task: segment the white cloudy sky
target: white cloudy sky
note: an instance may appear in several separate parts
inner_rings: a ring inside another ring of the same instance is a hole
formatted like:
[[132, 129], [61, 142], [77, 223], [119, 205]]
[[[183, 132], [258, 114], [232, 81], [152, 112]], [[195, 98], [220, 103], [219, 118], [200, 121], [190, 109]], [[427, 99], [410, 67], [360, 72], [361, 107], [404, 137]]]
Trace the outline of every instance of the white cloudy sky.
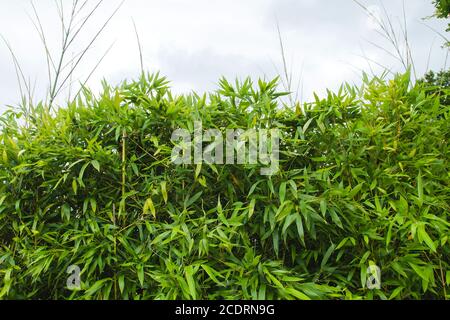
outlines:
[[[302, 77], [301, 100], [309, 100], [314, 92], [322, 93], [327, 88], [335, 89], [344, 81], [358, 83], [362, 69], [370, 71], [368, 60], [361, 55], [388, 67], [400, 67], [398, 62], [376, 46], [380, 46], [393, 51], [387, 42], [381, 38], [363, 10], [352, 0], [194, 0], [190, 1], [174, 0], [126, 0], [118, 13], [108, 26], [76, 74], [76, 79], [83, 80], [108, 47], [115, 44], [89, 82], [92, 88], [99, 89], [102, 77], [113, 83], [137, 77], [140, 71], [139, 56], [132, 19], [136, 23], [142, 43], [145, 67], [149, 71], [160, 71], [172, 81], [172, 86], [176, 92], [213, 90], [220, 76], [231, 78], [248, 76], [256, 77], [272, 77], [282, 66], [276, 24], [278, 20], [283, 37], [288, 64], [296, 78]], [[44, 49], [30, 19], [32, 8], [29, 0], [0, 0], [0, 33], [12, 46], [26, 75], [32, 84], [36, 83], [36, 99], [44, 98], [47, 86], [46, 69]], [[445, 30], [445, 22], [423, 18], [432, 15], [434, 10], [430, 0], [391, 0], [383, 2], [396, 29], [400, 31], [399, 25], [403, 17], [403, 2], [405, 7], [409, 39], [418, 75], [423, 74], [428, 68], [439, 69], [444, 68], [447, 52], [441, 48], [442, 40], [430, 27], [441, 31]], [[0, 110], [4, 110], [4, 105], [18, 103], [19, 92], [11, 56], [5, 44], [0, 41]], [[35, 5], [39, 13], [52, 51], [57, 51], [60, 45], [60, 27], [54, 0], [34, 0]], [[95, 17], [80, 36], [70, 54], [76, 54], [78, 49], [89, 42], [98, 28], [118, 4], [120, 0], [106, 0], [101, 6]], [[361, 0], [365, 5], [382, 10], [380, 0]], [[379, 72], [376, 63], [371, 63], [374, 72]], [[69, 8], [72, 0], [61, 0]]]

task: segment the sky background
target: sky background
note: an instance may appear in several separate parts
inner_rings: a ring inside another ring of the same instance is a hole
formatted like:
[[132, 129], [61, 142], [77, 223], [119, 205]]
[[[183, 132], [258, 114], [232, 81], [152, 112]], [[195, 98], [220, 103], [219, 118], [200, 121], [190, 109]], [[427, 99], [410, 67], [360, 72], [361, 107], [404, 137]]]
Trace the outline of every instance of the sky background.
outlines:
[[[175, 92], [179, 93], [193, 91], [202, 92], [215, 89], [221, 75], [233, 80], [237, 77], [271, 78], [283, 70], [277, 27], [278, 20], [284, 43], [288, 67], [292, 71], [295, 90], [300, 79], [299, 97], [302, 102], [310, 100], [314, 92], [322, 95], [327, 87], [334, 90], [344, 81], [356, 84], [360, 82], [362, 70], [381, 73], [381, 65], [401, 71], [401, 64], [379, 47], [393, 52], [393, 47], [377, 33], [377, 28], [372, 19], [352, 0], [195, 0], [191, 1], [173, 0], [126, 0], [121, 8], [102, 34], [74, 75], [74, 81], [83, 81], [110, 45], [114, 44], [111, 50], [90, 79], [89, 86], [96, 91], [100, 90], [103, 77], [114, 85], [125, 79], [136, 79], [140, 72], [139, 52], [132, 20], [134, 19], [142, 44], [145, 69], [152, 72], [157, 71], [168, 77]], [[360, 1], [385, 19], [384, 6], [395, 28], [399, 33], [403, 17], [403, 3], [405, 8], [408, 34], [418, 77], [429, 69], [437, 70], [445, 67], [447, 51], [441, 48], [443, 41], [431, 28], [444, 32], [445, 21], [424, 18], [433, 14], [434, 10], [430, 0]], [[44, 48], [30, 18], [34, 14], [29, 0], [0, 0], [0, 33], [11, 45], [27, 78], [35, 88], [35, 96], [37, 100], [45, 98], [48, 82]], [[20, 96], [13, 62], [7, 47], [0, 39], [0, 111], [4, 111], [6, 105], [17, 104]], [[34, 2], [42, 22], [50, 49], [56, 55], [61, 45], [61, 30], [54, 0], [35, 0]], [[71, 48], [70, 55], [75, 54], [89, 42], [99, 28], [121, 1], [107, 0], [100, 7], [96, 14]], [[63, 4], [70, 8], [71, 0], [62, 0]], [[91, 0], [91, 5], [97, 1]]]

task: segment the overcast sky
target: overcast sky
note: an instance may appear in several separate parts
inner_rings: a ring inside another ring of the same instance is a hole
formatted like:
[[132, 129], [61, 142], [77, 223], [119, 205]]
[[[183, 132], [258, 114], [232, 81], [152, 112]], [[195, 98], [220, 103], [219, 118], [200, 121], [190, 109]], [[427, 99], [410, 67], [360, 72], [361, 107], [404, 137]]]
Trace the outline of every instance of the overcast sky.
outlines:
[[[214, 89], [219, 78], [223, 75], [231, 79], [246, 76], [270, 78], [283, 69], [276, 25], [278, 20], [284, 42], [288, 66], [296, 79], [302, 78], [300, 94], [302, 101], [310, 99], [314, 91], [322, 94], [326, 88], [335, 89], [343, 82], [359, 83], [362, 70], [380, 72], [379, 64], [400, 71], [400, 63], [379, 47], [394, 52], [393, 48], [377, 34], [377, 28], [370, 17], [352, 0], [138, 0], [126, 0], [123, 5], [87, 56], [76, 74], [75, 79], [83, 80], [110, 45], [115, 44], [92, 77], [89, 84], [95, 91], [100, 89], [100, 81], [103, 77], [114, 84], [124, 79], [135, 79], [140, 73], [139, 53], [132, 18], [135, 22], [142, 42], [145, 68], [150, 71], [159, 71], [170, 79], [175, 92], [202, 91]], [[48, 85], [44, 49], [29, 17], [33, 12], [29, 0], [0, 0], [0, 34], [9, 42], [20, 62], [25, 74], [36, 87], [36, 99], [43, 98]], [[418, 75], [423, 74], [428, 68], [437, 70], [444, 67], [447, 51], [440, 48], [443, 41], [430, 27], [443, 32], [446, 22], [423, 18], [432, 15], [434, 10], [430, 0], [404, 0], [409, 40]], [[0, 111], [8, 104], [16, 104], [19, 100], [19, 92], [11, 56], [5, 44], [0, 41]], [[34, 0], [35, 5], [42, 21], [51, 50], [57, 52], [61, 36], [58, 17], [54, 0]], [[74, 54], [93, 37], [101, 24], [114, 10], [120, 1], [106, 0], [101, 6], [94, 19], [89, 23], [70, 53]], [[403, 0], [392, 0], [383, 2], [396, 30], [400, 32], [400, 23], [403, 18]], [[377, 0], [361, 1], [384, 17], [381, 2]], [[68, 8], [72, 0], [62, 0]]]

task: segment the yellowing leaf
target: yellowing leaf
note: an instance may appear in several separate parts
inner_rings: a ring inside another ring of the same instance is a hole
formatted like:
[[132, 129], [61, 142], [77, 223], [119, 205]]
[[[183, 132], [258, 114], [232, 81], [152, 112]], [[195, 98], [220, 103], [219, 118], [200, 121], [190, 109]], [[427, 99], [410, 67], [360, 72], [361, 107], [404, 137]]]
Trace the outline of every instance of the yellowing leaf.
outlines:
[[156, 217], [156, 209], [155, 209], [153, 201], [151, 197], [147, 199], [144, 205], [143, 211], [144, 215], [146, 215], [150, 212], [155, 219]]
[[168, 184], [164, 181], [162, 182], [161, 183], [161, 190], [162, 194], [165, 204], [167, 204], [168, 200], [167, 185]]
[[251, 218], [253, 216], [256, 202], [256, 199], [252, 199], [249, 206], [249, 218]]
[[200, 173], [202, 169], [202, 164], [200, 163], [201, 164], [197, 164], [195, 174], [195, 179], [197, 179], [200, 174]]
[[72, 188], [74, 192], [75, 196], [77, 193], [78, 186], [76, 181], [75, 178], [72, 182]]

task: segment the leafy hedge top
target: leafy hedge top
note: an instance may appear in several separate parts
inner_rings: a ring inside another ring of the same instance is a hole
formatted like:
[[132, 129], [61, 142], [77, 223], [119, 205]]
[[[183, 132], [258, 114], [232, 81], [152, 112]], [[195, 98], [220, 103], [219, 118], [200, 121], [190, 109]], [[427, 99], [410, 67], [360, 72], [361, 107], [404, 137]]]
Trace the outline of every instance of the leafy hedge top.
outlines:
[[[2, 116], [0, 177], [0, 280], [0, 298], [153, 299], [198, 298], [272, 299], [373, 298], [439, 298], [448, 297], [450, 250], [448, 243], [450, 198], [449, 156], [450, 110], [423, 85], [412, 85], [406, 73], [391, 81], [365, 78], [360, 89], [345, 84], [340, 90], [310, 104], [293, 108], [281, 105], [276, 80], [254, 84], [249, 80], [233, 84], [222, 79], [218, 90], [208, 96], [188, 95], [172, 96], [165, 79], [158, 76], [144, 76], [138, 81], [112, 88], [105, 84], [103, 94], [97, 98], [86, 89], [83, 97], [52, 114], [42, 105], [36, 106], [25, 122], [20, 114], [10, 110]], [[222, 165], [175, 166], [171, 162], [171, 133], [178, 128], [190, 129], [195, 120], [202, 120], [204, 128], [279, 128], [282, 133], [280, 173], [271, 177], [260, 176], [258, 166]], [[66, 289], [66, 268], [78, 264], [82, 269], [82, 291], [71, 292]], [[374, 291], [365, 288], [367, 267], [374, 262], [382, 269], [382, 288]]]
[[[436, 12], [434, 16], [440, 19], [446, 19], [450, 18], [450, 0], [434, 0], [433, 3], [436, 8]], [[448, 33], [450, 30], [450, 22], [446, 30]], [[447, 47], [450, 44], [448, 40], [447, 39], [446, 43]]]
[[448, 0], [434, 0], [433, 3], [435, 5], [437, 12], [436, 11], [436, 16], [439, 18], [448, 18], [450, 14], [450, 1]]

